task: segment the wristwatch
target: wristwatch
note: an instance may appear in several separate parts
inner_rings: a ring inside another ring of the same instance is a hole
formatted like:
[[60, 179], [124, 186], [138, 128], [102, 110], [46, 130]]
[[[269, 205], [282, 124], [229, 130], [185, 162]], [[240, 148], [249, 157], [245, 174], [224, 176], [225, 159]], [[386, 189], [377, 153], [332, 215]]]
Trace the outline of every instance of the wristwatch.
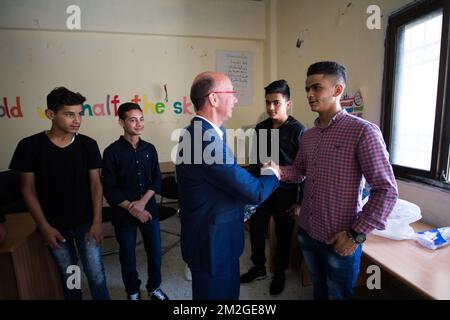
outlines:
[[359, 233], [354, 230], [351, 227], [348, 232], [347, 230], [347, 236], [352, 239], [355, 243], [356, 244], [360, 244], [366, 241], [366, 235], [363, 233]]

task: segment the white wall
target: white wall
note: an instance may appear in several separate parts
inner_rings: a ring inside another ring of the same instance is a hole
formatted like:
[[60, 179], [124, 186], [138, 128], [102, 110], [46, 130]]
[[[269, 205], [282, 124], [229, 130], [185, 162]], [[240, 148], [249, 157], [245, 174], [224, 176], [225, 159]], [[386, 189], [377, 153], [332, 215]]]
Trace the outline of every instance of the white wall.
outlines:
[[[412, 1], [408, 0], [361, 0], [357, 1], [329, 0], [277, 0], [277, 36], [278, 57], [277, 78], [285, 78], [290, 83], [294, 104], [294, 116], [309, 127], [313, 126], [313, 120], [317, 117], [316, 113], [311, 112], [306, 102], [306, 97], [304, 91], [304, 83], [308, 66], [312, 63], [323, 60], [338, 60], [347, 67], [348, 75], [348, 90], [360, 89], [364, 100], [365, 107], [364, 118], [379, 125], [381, 112], [382, 83], [384, 63], [384, 44], [388, 17], [392, 12]], [[410, 183], [398, 181], [400, 197], [418, 204], [421, 208], [426, 221], [436, 226], [450, 225], [450, 193], [415, 183]], [[368, 5], [377, 5], [381, 8], [382, 16], [381, 30], [369, 30], [366, 26], [366, 21], [369, 16], [366, 12]], [[300, 49], [295, 46], [297, 38], [300, 34], [304, 42]], [[351, 6], [347, 7], [350, 2]]]
[[[3, 80], [0, 84], [0, 106], [6, 96], [10, 108], [15, 102], [16, 97], [20, 95], [23, 118], [0, 118], [0, 171], [7, 168], [18, 141], [24, 137], [49, 128], [50, 122], [39, 117], [38, 107], [45, 109], [47, 93], [55, 87], [63, 85], [86, 96], [88, 104], [107, 104], [105, 96], [110, 95], [110, 107], [114, 95], [118, 95], [121, 103], [128, 101], [136, 94], [150, 102], [164, 102], [164, 83], [168, 88], [168, 106], [163, 114], [145, 113], [146, 130], [142, 137], [156, 145], [161, 161], [168, 161], [175, 142], [170, 139], [173, 130], [186, 126], [193, 115], [178, 115], [173, 112], [172, 104], [186, 97], [189, 104], [189, 91], [192, 80], [199, 72], [216, 69], [215, 55], [217, 50], [247, 51], [252, 53], [253, 102], [251, 106], [235, 108], [234, 117], [226, 124], [230, 128], [237, 128], [254, 123], [264, 107], [262, 94], [264, 71], [263, 59], [265, 28], [265, 3], [245, 0], [142, 0], [124, 1], [104, 0], [88, 1], [24, 0], [20, 1], [1, 0], [0, 5], [0, 68]], [[122, 132], [113, 115], [84, 117], [80, 132], [89, 135], [98, 141], [101, 151], [119, 136]], [[66, 7], [71, 4], [78, 4], [81, 9], [81, 30], [66, 30]]]
[[[258, 1], [236, 0], [95, 0], [0, 0], [0, 98], [7, 97], [11, 106], [16, 95], [24, 98], [21, 102], [24, 113], [33, 114], [20, 120], [0, 118], [0, 170], [6, 170], [17, 142], [23, 137], [49, 127], [49, 122], [36, 116], [36, 107], [45, 105], [45, 96], [56, 85], [65, 85], [86, 95], [89, 102], [101, 103], [107, 94], [118, 94], [122, 98], [145, 94], [150, 101], [162, 101], [164, 96], [162, 85], [168, 83], [170, 102], [188, 95], [190, 83], [197, 72], [215, 68], [215, 50], [247, 50], [254, 53], [253, 82], [253, 103], [251, 107], [236, 108], [232, 119], [226, 126], [233, 128], [254, 124], [264, 113], [263, 86], [276, 79], [285, 78], [290, 83], [294, 102], [294, 115], [309, 128], [317, 114], [310, 112], [305, 102], [304, 81], [307, 67], [315, 61], [327, 59], [339, 60], [347, 66], [350, 90], [361, 89], [365, 103], [365, 119], [380, 124], [384, 43], [387, 20], [390, 13], [400, 8], [411, 0], [361, 0], [352, 2], [340, 0], [270, 0]], [[427, 221], [436, 225], [450, 225], [450, 193], [415, 183], [398, 182], [401, 197], [419, 204]], [[172, 129], [186, 125], [191, 116], [177, 116], [167, 113], [162, 116], [151, 114], [146, 116], [147, 131], [144, 137], [155, 144], [163, 161], [168, 160], [171, 148], [170, 135]], [[96, 137], [102, 150], [121, 133], [113, 117], [86, 117], [81, 132]], [[82, 11], [82, 31], [67, 31], [66, 26], [66, 7], [71, 4], [78, 4]], [[373, 3], [379, 5], [383, 13], [381, 30], [367, 30], [366, 25], [366, 8]], [[299, 34], [305, 42], [300, 49], [295, 46]]]
[[222, 37], [244, 39], [264, 39], [264, 3], [256, 1], [238, 0], [98, 0], [0, 0], [0, 28], [16, 28], [66, 31], [67, 7], [71, 5], [77, 5], [81, 8], [82, 31], [134, 33], [186, 36]]

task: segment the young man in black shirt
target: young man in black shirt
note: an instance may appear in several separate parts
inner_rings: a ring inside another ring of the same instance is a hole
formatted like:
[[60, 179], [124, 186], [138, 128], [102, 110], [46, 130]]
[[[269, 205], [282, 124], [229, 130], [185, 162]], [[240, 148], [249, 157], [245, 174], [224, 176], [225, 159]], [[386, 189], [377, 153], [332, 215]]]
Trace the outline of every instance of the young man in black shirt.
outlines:
[[[252, 215], [249, 221], [252, 254], [251, 258], [254, 265], [248, 272], [242, 275], [240, 279], [241, 283], [247, 283], [257, 279], [262, 279], [266, 277], [265, 260], [265, 235], [271, 214], [273, 215], [277, 240], [276, 252], [274, 257], [275, 271], [270, 288], [270, 293], [275, 296], [283, 291], [285, 280], [285, 270], [288, 265], [291, 239], [294, 222], [288, 211], [301, 195], [301, 189], [298, 184], [280, 183], [280, 185], [272, 195], [262, 204], [258, 207], [256, 213]], [[288, 111], [291, 107], [290, 92], [289, 86], [285, 80], [277, 80], [265, 87], [266, 111], [269, 117], [256, 125], [256, 140], [254, 145], [257, 149], [258, 160], [256, 164], [251, 164], [249, 170], [253, 175], [258, 176], [262, 165], [260, 157], [260, 144], [261, 135], [267, 133], [267, 155], [271, 155], [271, 129], [278, 129], [279, 143], [279, 165], [290, 165], [294, 160], [298, 150], [298, 140], [304, 129], [303, 125], [294, 118], [288, 115]]]
[[102, 187], [100, 174], [101, 162], [101, 155], [96, 141], [78, 133], [82, 120], [82, 105], [85, 99], [81, 94], [72, 92], [62, 86], [50, 92], [47, 97], [47, 108], [45, 114], [52, 122], [51, 129], [20, 140], [12, 159], [9, 169], [21, 171], [21, 191], [27, 206], [38, 228], [48, 245], [58, 267], [62, 281], [65, 299], [81, 299], [81, 291], [75, 282], [69, 287], [68, 279], [73, 273], [69, 267], [77, 264], [79, 254], [89, 285], [93, 299], [109, 300], [100, 245], [102, 241]]
[[140, 282], [136, 267], [136, 257], [135, 252], [137, 228], [139, 228], [142, 235], [147, 257], [148, 277], [146, 289], [151, 299], [156, 300], [168, 300], [167, 295], [160, 289], [161, 279], [161, 251], [160, 226], [154, 194], [161, 192], [161, 176], [157, 152], [154, 146], [139, 138], [144, 129], [144, 118], [141, 108], [136, 103], [124, 103], [118, 108], [119, 123], [124, 131], [124, 135], [105, 149], [103, 161], [103, 180], [106, 199], [113, 209], [112, 222], [115, 228], [116, 237], [120, 245], [119, 257], [121, 265], [122, 277], [129, 300], [140, 300]]

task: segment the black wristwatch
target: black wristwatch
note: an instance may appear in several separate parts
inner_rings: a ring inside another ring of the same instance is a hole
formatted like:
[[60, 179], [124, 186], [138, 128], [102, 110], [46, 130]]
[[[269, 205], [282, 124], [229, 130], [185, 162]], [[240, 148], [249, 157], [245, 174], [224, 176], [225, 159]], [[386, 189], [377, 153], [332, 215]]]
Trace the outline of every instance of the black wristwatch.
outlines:
[[355, 243], [356, 244], [360, 244], [366, 241], [366, 235], [363, 233], [359, 233], [354, 230], [351, 227], [348, 232], [347, 230], [347, 234]]

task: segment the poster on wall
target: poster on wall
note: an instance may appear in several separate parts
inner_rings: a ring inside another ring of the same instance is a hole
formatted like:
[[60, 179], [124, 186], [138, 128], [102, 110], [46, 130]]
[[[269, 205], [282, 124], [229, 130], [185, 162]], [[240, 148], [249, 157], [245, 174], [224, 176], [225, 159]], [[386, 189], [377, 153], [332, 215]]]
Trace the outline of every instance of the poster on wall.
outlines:
[[230, 78], [233, 84], [235, 91], [237, 90], [238, 106], [250, 106], [252, 103], [252, 98], [253, 94], [252, 89], [252, 52], [232, 51], [216, 51], [216, 71], [227, 74]]
[[358, 91], [354, 92], [345, 93], [342, 97], [340, 101], [343, 108], [345, 108], [348, 113], [362, 118], [363, 117], [364, 105], [361, 93], [358, 89]]

